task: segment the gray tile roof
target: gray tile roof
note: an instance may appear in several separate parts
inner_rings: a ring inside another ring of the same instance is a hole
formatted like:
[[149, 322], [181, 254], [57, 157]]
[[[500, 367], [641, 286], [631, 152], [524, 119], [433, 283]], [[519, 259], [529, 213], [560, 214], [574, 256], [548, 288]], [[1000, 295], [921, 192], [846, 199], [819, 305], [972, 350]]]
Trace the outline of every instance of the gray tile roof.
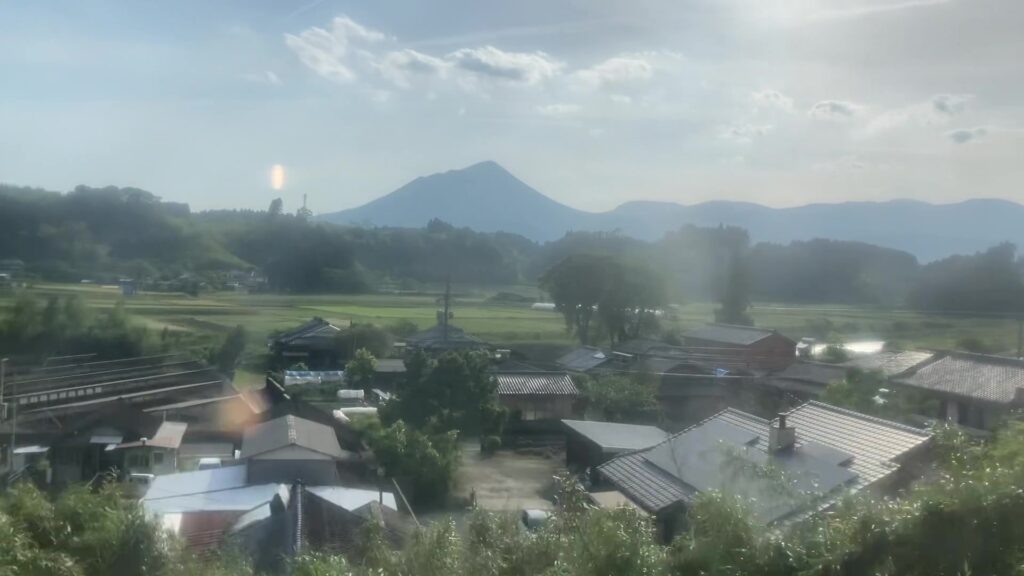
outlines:
[[708, 325], [689, 331], [682, 335], [684, 339], [692, 339], [740, 345], [750, 345], [777, 333], [773, 330], [755, 327], [724, 324], [708, 324]]
[[832, 364], [811, 362], [797, 361], [792, 364], [785, 369], [772, 374], [773, 377], [807, 382], [819, 384], [823, 386], [827, 385], [835, 381], [844, 379], [849, 369], [844, 366]]
[[498, 384], [497, 391], [498, 395], [578, 395], [579, 393], [571, 377], [566, 372], [509, 372], [494, 374]]
[[855, 368], [866, 371], [880, 370], [886, 377], [894, 377], [902, 374], [934, 358], [936, 354], [926, 351], [904, 351], [900, 352], [885, 352], [852, 358], [841, 365], [851, 368]]
[[378, 359], [375, 372], [380, 373], [406, 373], [406, 368], [404, 360], [400, 359]]
[[348, 455], [341, 449], [334, 431], [331, 427], [291, 415], [286, 415], [258, 424], [247, 429], [244, 434], [240, 457], [244, 459], [293, 445], [305, 448], [334, 458], [343, 459]]
[[411, 348], [433, 349], [440, 350], [486, 348], [488, 343], [467, 333], [461, 328], [449, 323], [447, 327], [447, 335], [443, 325], [439, 324], [412, 335], [406, 338], [406, 345]]
[[562, 356], [556, 360], [556, 364], [567, 370], [579, 372], [585, 372], [606, 363], [609, 359], [607, 354], [599, 348], [586, 346], [574, 350]]
[[[875, 483], [895, 471], [901, 457], [930, 440], [930, 434], [921, 430], [813, 401], [802, 405], [787, 414], [788, 425], [796, 428], [798, 447], [811, 443], [854, 456], [845, 467], [856, 477], [847, 485], [853, 492]], [[623, 455], [607, 462], [598, 468], [602, 476], [648, 512], [657, 512], [677, 502], [690, 502], [697, 492], [696, 489], [649, 461], [645, 456], [661, 444], [650, 449]], [[668, 439], [667, 443], [714, 420], [732, 426], [757, 436], [752, 448], [767, 453], [769, 421], [741, 411], [730, 408]]]
[[571, 420], [562, 420], [563, 424], [571, 430], [598, 445], [605, 452], [616, 452], [638, 450], [648, 448], [665, 440], [670, 434], [654, 426], [637, 425], [606, 422]]
[[984, 355], [960, 353], [947, 353], [930, 362], [919, 367], [911, 374], [897, 379], [897, 382], [917, 388], [978, 400], [1003, 404], [1024, 402], [1024, 361]]

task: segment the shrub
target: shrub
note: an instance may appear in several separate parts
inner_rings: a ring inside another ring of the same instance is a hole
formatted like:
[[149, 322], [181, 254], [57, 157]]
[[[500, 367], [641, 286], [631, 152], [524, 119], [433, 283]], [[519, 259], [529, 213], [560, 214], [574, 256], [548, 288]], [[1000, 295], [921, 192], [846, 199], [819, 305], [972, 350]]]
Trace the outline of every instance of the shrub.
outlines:
[[501, 438], [497, 436], [484, 436], [481, 441], [481, 450], [483, 454], [488, 455], [494, 454], [501, 446], [502, 444]]

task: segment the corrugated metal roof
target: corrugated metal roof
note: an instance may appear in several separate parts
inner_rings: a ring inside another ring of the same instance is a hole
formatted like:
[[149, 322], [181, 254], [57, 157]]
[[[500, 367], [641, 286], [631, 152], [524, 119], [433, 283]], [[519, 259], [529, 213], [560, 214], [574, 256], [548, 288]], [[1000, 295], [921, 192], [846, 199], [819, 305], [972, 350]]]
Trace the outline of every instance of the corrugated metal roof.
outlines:
[[338, 443], [337, 437], [332, 427], [291, 415], [285, 415], [248, 428], [244, 434], [240, 457], [243, 459], [293, 445], [301, 447], [333, 457], [341, 459], [347, 456]]
[[498, 384], [497, 391], [498, 395], [578, 395], [578, 391], [572, 379], [566, 372], [519, 372], [517, 373], [499, 373], [494, 375]]
[[140, 447], [144, 445], [165, 448], [176, 449], [180, 447], [184, 435], [189, 425], [183, 422], [163, 421], [153, 436], [144, 443], [140, 440], [120, 444], [118, 448]]
[[929, 361], [936, 355], [932, 352], [922, 351], [904, 351], [900, 352], [885, 352], [852, 358], [841, 365], [851, 368], [855, 368], [866, 371], [880, 370], [887, 378], [897, 376]]
[[[854, 456], [845, 468], [857, 476], [849, 486], [850, 490], [857, 491], [882, 479], [898, 468], [897, 461], [906, 454], [930, 440], [930, 433], [900, 424], [813, 401], [802, 405], [787, 414], [787, 424], [796, 429], [798, 447], [808, 441]], [[695, 489], [649, 462], [644, 455], [654, 448], [613, 458], [598, 468], [602, 476], [646, 510], [656, 512], [676, 502], [689, 502], [696, 493]], [[667, 442], [715, 419], [757, 435], [755, 448], [767, 453], [769, 421], [741, 411], [729, 408], [671, 438]]]
[[556, 360], [556, 364], [567, 370], [581, 372], [585, 372], [601, 365], [609, 360], [608, 356], [603, 351], [595, 347], [585, 346], [574, 350], [562, 356]]
[[898, 379], [898, 382], [914, 387], [979, 400], [1003, 404], [1021, 402], [1024, 394], [1024, 361], [999, 357], [972, 354], [950, 353], [922, 366], [912, 374]]
[[692, 339], [740, 345], [750, 345], [770, 336], [778, 334], [773, 330], [754, 327], [723, 324], [708, 324], [708, 325], [689, 331], [682, 335], [684, 339]]
[[648, 448], [665, 440], [670, 435], [665, 431], [653, 426], [649, 426], [606, 422], [571, 420], [562, 420], [563, 424], [572, 430], [598, 445], [603, 451], [620, 451], [637, 450]]
[[406, 368], [404, 360], [400, 359], [378, 359], [376, 365], [375, 372], [380, 373], [406, 373]]
[[[381, 498], [381, 493], [376, 490], [343, 487], [339, 486], [308, 486], [307, 491], [311, 492], [317, 496], [333, 504], [346, 510], [353, 511], [371, 502], [378, 502]], [[397, 505], [394, 494], [390, 492], [383, 492], [383, 505], [397, 511]]]
[[169, 497], [151, 497], [152, 487], [142, 501], [142, 505], [147, 513], [154, 514], [181, 513], [203, 511], [249, 511], [270, 501], [279, 489], [279, 484], [262, 484], [217, 491], [210, 491], [193, 494]]

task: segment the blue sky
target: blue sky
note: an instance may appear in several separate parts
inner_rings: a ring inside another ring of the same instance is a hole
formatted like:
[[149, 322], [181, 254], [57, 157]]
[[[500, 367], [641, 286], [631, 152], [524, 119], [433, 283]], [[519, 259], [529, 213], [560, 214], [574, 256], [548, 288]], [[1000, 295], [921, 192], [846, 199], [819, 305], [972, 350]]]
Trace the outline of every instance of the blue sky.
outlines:
[[[277, 195], [293, 210], [307, 193], [314, 212], [356, 207], [416, 177], [492, 159], [556, 200], [587, 210], [606, 210], [628, 200], [744, 200], [779, 206], [818, 202], [904, 198], [949, 202], [972, 197], [1000, 197], [1024, 202], [1024, 62], [1024, 3], [1013, 0], [640, 0], [374, 2], [106, 2], [82, 0], [71, 2], [0, 2], [0, 181], [66, 191], [78, 184], [136, 186], [196, 208], [264, 207]], [[273, 164], [285, 166], [285, 188], [273, 191], [269, 175]]]

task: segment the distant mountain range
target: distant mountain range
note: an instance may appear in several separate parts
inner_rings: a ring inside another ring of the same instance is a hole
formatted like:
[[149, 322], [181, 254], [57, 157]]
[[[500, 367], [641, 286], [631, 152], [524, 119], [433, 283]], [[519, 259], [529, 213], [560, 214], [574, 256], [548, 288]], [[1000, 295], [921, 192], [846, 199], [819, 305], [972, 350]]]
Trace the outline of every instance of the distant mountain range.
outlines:
[[321, 215], [317, 218], [333, 223], [365, 226], [422, 227], [432, 218], [484, 232], [502, 231], [519, 234], [537, 241], [555, 240], [571, 230], [618, 230], [625, 235], [651, 241], [687, 223], [701, 226], [736, 225], [748, 230], [753, 240], [780, 243], [817, 238], [858, 241], [908, 251], [925, 262], [957, 253], [972, 253], [1008, 240], [1024, 248], [1024, 205], [1004, 200], [978, 199], [952, 204], [933, 204], [909, 200], [815, 204], [791, 208], [772, 208], [747, 202], [715, 201], [691, 205], [643, 201], [628, 202], [608, 212], [595, 213], [578, 210], [560, 203], [531, 188], [492, 160], [464, 168], [418, 178], [390, 193], [357, 208]]

